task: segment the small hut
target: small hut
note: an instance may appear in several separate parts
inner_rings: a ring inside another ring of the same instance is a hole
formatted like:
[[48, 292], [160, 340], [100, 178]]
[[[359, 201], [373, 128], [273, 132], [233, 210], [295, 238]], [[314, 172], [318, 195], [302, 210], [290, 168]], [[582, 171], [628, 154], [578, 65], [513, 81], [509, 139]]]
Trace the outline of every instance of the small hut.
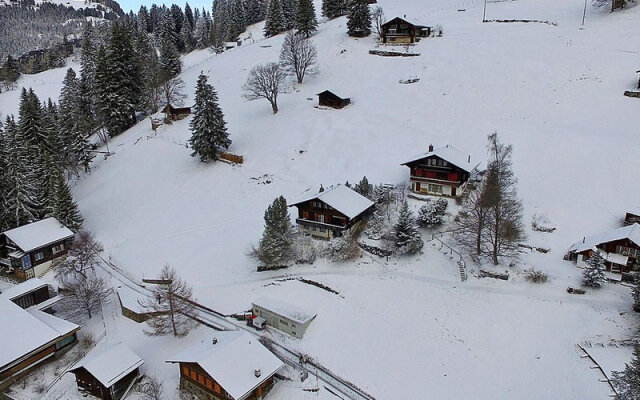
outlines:
[[139, 367], [145, 362], [123, 343], [116, 343], [93, 351], [85, 357], [69, 371], [75, 375], [79, 391], [88, 393], [98, 398], [106, 400], [120, 400], [129, 392], [140, 374]]
[[342, 98], [328, 90], [324, 90], [326, 91], [316, 94], [319, 98], [319, 106], [326, 106], [338, 109], [342, 108], [351, 103], [350, 98]]
[[171, 121], [175, 121], [180, 120], [186, 117], [191, 114], [191, 107], [176, 108], [169, 104], [163, 108], [161, 112], [165, 114], [166, 120]]

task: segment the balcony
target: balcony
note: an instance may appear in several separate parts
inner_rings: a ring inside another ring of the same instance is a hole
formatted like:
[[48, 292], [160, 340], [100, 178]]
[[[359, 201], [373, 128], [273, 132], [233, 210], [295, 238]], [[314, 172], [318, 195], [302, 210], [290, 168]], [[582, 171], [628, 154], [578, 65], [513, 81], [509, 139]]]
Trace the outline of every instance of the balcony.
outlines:
[[296, 223], [300, 225], [314, 226], [326, 228], [331, 229], [345, 229], [347, 225], [346, 220], [344, 225], [339, 225], [322, 222], [310, 220], [309, 219], [297, 218]]

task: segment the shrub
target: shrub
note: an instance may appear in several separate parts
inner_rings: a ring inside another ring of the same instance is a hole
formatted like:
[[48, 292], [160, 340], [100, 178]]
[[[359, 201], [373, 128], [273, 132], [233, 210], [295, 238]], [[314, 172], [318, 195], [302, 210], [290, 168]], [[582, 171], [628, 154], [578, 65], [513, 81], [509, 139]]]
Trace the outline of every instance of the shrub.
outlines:
[[548, 278], [548, 274], [542, 271], [534, 269], [535, 268], [530, 268], [525, 271], [525, 276], [528, 281], [534, 283], [543, 283], [547, 282]]

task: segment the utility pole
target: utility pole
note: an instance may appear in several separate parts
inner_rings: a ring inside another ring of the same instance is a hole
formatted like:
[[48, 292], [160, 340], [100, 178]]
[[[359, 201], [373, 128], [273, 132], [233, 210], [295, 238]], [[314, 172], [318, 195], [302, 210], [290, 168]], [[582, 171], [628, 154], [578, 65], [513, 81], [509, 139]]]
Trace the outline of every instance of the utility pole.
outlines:
[[483, 19], [482, 21], [483, 23], [486, 22], [486, 12], [487, 0], [484, 0], [483, 15]]

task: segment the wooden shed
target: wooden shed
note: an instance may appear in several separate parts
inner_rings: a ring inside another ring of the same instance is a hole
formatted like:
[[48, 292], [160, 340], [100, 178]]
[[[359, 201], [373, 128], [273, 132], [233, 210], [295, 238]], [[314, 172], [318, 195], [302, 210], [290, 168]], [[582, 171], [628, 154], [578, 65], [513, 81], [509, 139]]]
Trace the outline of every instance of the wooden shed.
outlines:
[[146, 321], [152, 317], [166, 313], [166, 311], [159, 310], [155, 311], [149, 309], [143, 306], [140, 300], [141, 295], [137, 292], [125, 286], [117, 288], [117, 293], [121, 309], [122, 315], [136, 322], [141, 323]]
[[342, 98], [328, 90], [326, 90], [316, 95], [319, 97], [319, 106], [326, 106], [338, 109], [342, 108], [351, 103], [350, 98]]
[[169, 104], [163, 108], [161, 112], [165, 114], [166, 120], [173, 121], [181, 120], [191, 114], [191, 108], [189, 107], [176, 108]]
[[108, 400], [120, 400], [131, 390], [139, 375], [139, 367], [145, 362], [123, 343], [117, 343], [94, 350], [77, 364], [69, 371], [75, 375], [78, 388], [81, 392], [85, 392], [101, 399]]

